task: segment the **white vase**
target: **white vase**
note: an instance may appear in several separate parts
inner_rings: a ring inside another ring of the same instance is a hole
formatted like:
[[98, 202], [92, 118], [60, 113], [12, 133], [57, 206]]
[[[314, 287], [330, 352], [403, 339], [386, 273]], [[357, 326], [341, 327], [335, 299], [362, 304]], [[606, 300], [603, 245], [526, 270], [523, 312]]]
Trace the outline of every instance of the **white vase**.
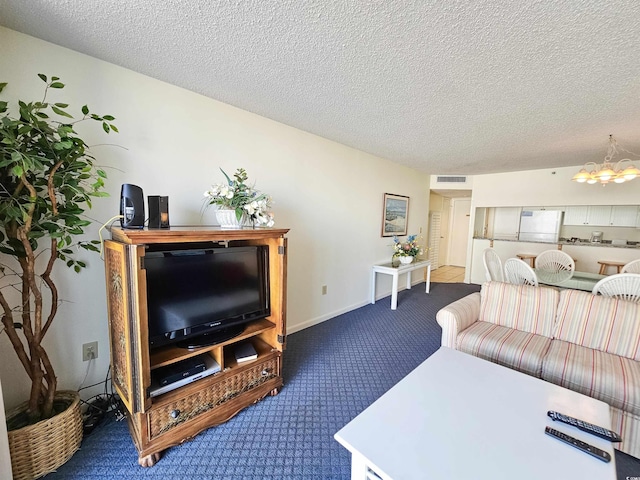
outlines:
[[221, 228], [232, 229], [238, 229], [242, 228], [244, 221], [244, 214], [241, 218], [239, 222], [237, 218], [235, 210], [227, 209], [216, 210], [216, 219], [219, 224]]
[[413, 256], [400, 256], [399, 259], [401, 264], [411, 264], [414, 258]]

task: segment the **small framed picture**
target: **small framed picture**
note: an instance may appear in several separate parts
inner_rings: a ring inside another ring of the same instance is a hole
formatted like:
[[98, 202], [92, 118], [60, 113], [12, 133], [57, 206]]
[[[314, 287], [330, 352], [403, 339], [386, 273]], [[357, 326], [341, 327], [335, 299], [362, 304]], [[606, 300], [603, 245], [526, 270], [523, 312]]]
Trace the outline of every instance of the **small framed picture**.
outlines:
[[384, 193], [384, 200], [382, 230], [382, 237], [396, 236], [402, 236], [407, 234], [407, 228], [409, 201], [409, 196], [395, 195], [396, 194]]

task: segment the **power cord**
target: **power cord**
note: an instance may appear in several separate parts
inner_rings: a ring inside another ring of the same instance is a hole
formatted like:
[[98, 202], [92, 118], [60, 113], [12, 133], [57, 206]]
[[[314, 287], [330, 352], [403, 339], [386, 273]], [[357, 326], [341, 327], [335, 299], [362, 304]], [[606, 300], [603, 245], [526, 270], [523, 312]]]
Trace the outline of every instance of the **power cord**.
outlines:
[[89, 358], [86, 371], [83, 379], [79, 385], [77, 389], [77, 391], [83, 390], [82, 389], [82, 387], [88, 376], [89, 370], [95, 359], [95, 356], [93, 351], [89, 351], [88, 354]]
[[[115, 412], [115, 419], [119, 421], [125, 418], [124, 409], [123, 405], [116, 392], [114, 392], [110, 380], [110, 367], [107, 371], [105, 381], [82, 387], [86, 381], [91, 367], [95, 360], [95, 356], [94, 352], [89, 352], [89, 359], [86, 371], [84, 377], [77, 390], [79, 392], [85, 389], [94, 387], [104, 383], [104, 393], [96, 395], [86, 400], [80, 400], [84, 408], [83, 419], [84, 436], [90, 434], [103, 420], [110, 411]], [[104, 261], [104, 239], [102, 235], [102, 231], [115, 221], [125, 217], [122, 215], [115, 215], [102, 225], [98, 232], [100, 243], [100, 258]], [[110, 385], [110, 391], [108, 391], [108, 385]]]
[[80, 388], [78, 391], [104, 384], [104, 389], [103, 393], [95, 395], [87, 400], [80, 400], [84, 407], [83, 422], [84, 436], [88, 435], [98, 426], [99, 426], [108, 415], [113, 415], [114, 421], [122, 421], [125, 417], [125, 408], [117, 393], [113, 390], [113, 386], [110, 380], [110, 368], [108, 368], [106, 377], [103, 381]]
[[117, 215], [112, 217], [100, 227], [98, 233], [100, 240], [100, 257], [103, 261], [104, 259], [104, 240], [102, 236], [102, 230], [106, 228], [108, 224], [109, 225], [112, 224], [115, 220], [124, 218], [124, 216], [122, 215]]

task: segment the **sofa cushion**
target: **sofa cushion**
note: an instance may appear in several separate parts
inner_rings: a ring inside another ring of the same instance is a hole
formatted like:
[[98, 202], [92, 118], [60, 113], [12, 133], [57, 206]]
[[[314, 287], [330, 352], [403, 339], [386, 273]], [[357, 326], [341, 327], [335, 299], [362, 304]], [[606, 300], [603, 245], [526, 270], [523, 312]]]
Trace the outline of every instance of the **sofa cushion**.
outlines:
[[640, 360], [640, 304], [605, 296], [595, 295], [584, 291], [566, 289], [561, 292], [558, 308], [558, 318], [554, 337], [560, 340], [633, 359]]
[[466, 329], [459, 334], [457, 342], [457, 349], [473, 355], [537, 377], [541, 376], [543, 358], [548, 349], [551, 342], [550, 338], [486, 322], [475, 322], [472, 326]]
[[553, 383], [601, 400], [612, 406], [637, 415], [640, 414], [640, 363], [624, 357], [600, 351], [559, 340], [553, 340], [548, 352], [543, 361], [542, 372], [542, 378]]
[[483, 285], [481, 291], [481, 304], [479, 321], [491, 323], [538, 335], [549, 337], [553, 336], [559, 294], [557, 290], [550, 288], [525, 285], [516, 285], [499, 282], [488, 282]]

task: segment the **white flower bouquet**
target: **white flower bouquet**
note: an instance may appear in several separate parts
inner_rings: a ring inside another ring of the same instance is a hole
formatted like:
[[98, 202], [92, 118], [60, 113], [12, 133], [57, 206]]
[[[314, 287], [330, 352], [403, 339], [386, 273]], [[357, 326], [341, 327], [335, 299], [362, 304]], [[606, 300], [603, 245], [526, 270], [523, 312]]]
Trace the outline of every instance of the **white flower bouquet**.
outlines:
[[393, 257], [403, 257], [410, 256], [415, 257], [423, 253], [421, 248], [417, 241], [417, 235], [408, 235], [406, 242], [401, 242], [397, 236], [393, 236], [394, 244], [394, 252]]
[[225, 209], [234, 210], [238, 221], [245, 217], [255, 226], [261, 226], [272, 227], [274, 224], [273, 214], [269, 211], [273, 202], [271, 197], [246, 184], [248, 177], [247, 173], [243, 168], [239, 168], [232, 179], [221, 169], [227, 181], [226, 183], [214, 184], [209, 190], [205, 191], [204, 195], [209, 205], [216, 205], [221, 209]]

